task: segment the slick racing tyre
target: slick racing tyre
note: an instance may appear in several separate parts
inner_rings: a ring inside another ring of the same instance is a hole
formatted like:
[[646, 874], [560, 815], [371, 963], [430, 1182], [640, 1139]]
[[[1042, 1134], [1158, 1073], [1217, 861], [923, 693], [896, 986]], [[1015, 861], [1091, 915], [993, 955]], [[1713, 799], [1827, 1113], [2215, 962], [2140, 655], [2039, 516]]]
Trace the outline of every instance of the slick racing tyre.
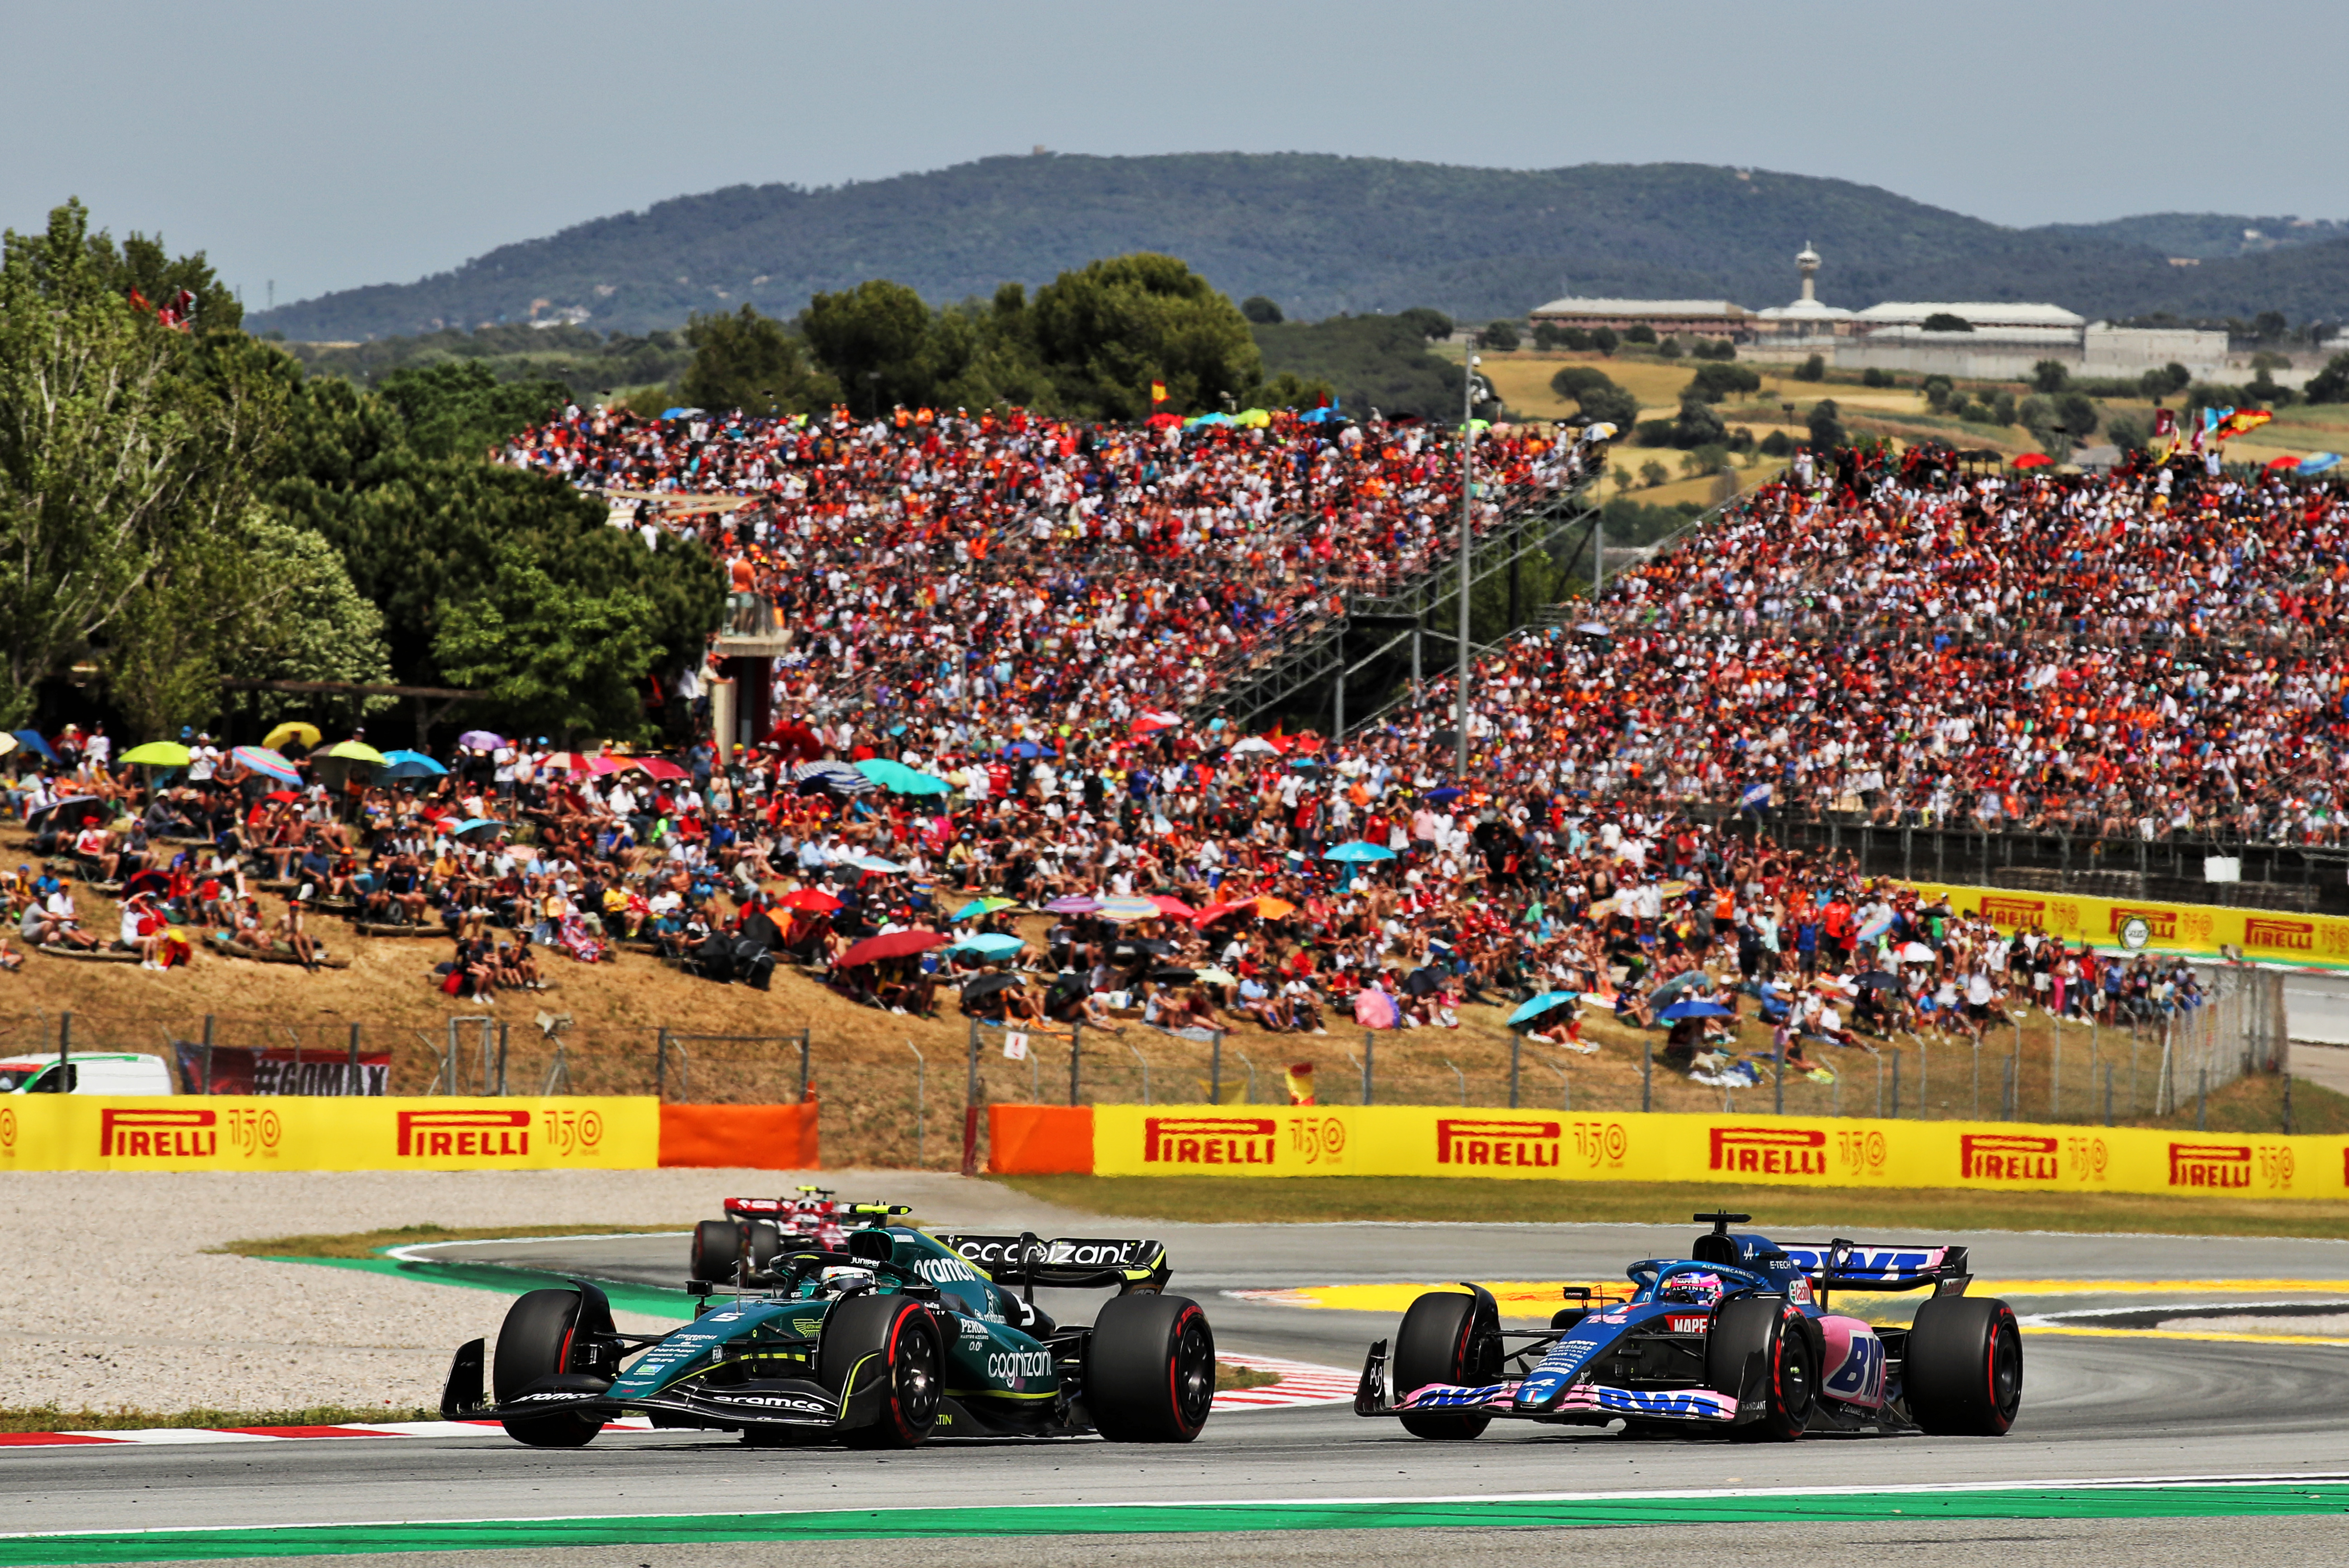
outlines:
[[861, 1294], [836, 1303], [826, 1315], [818, 1354], [818, 1378], [847, 1405], [852, 1395], [878, 1390], [878, 1414], [872, 1424], [845, 1429], [841, 1439], [850, 1447], [905, 1449], [919, 1445], [932, 1433], [943, 1394], [943, 1354], [935, 1320], [923, 1305], [904, 1296]]
[[[1481, 1298], [1457, 1292], [1423, 1293], [1410, 1306], [1398, 1331], [1392, 1365], [1392, 1386], [1397, 1398], [1437, 1383], [1480, 1387], [1500, 1381], [1501, 1345], [1496, 1318], [1482, 1310]], [[1489, 1415], [1464, 1412], [1413, 1412], [1400, 1417], [1404, 1429], [1424, 1439], [1470, 1440], [1481, 1435], [1490, 1423]]]
[[1936, 1297], [1922, 1303], [1908, 1338], [1902, 1369], [1902, 1384], [1911, 1418], [1929, 1434], [2003, 1437], [2019, 1411], [2023, 1367], [2019, 1329], [2012, 1308], [1999, 1298]]
[[[494, 1399], [501, 1407], [529, 1392], [602, 1393], [610, 1386], [605, 1379], [573, 1373], [582, 1296], [574, 1291], [550, 1288], [530, 1292], [512, 1303], [498, 1335], [492, 1372]], [[531, 1447], [574, 1448], [585, 1445], [602, 1431], [604, 1417], [595, 1413], [554, 1412], [542, 1417], [505, 1417], [501, 1422], [508, 1436]]]
[[1744, 1440], [1792, 1441], [1805, 1431], [1815, 1407], [1817, 1360], [1806, 1322], [1777, 1299], [1744, 1297], [1725, 1302], [1718, 1311], [1706, 1344], [1707, 1380], [1717, 1393], [1742, 1398], [1748, 1361], [1755, 1351], [1762, 1353], [1764, 1409], [1757, 1420], [1732, 1428], [1732, 1438]]
[[1085, 1397], [1096, 1431], [1110, 1441], [1180, 1443], [1192, 1441], [1205, 1426], [1214, 1397], [1216, 1361], [1213, 1335], [1202, 1309], [1190, 1299], [1149, 1292], [1112, 1298], [1102, 1305], [1088, 1340]]
[[695, 1281], [729, 1283], [735, 1280], [737, 1262], [744, 1255], [742, 1229], [730, 1220], [699, 1221], [695, 1230], [688, 1276]]

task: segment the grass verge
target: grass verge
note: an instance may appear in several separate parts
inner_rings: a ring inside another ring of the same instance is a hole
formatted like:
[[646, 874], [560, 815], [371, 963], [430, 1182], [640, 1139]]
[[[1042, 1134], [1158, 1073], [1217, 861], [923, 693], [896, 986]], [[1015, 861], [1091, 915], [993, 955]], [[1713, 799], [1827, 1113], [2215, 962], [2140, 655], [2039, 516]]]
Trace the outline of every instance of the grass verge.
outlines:
[[442, 1242], [585, 1235], [657, 1233], [663, 1231], [692, 1231], [694, 1221], [686, 1221], [675, 1226], [647, 1227], [643, 1225], [594, 1224], [450, 1228], [429, 1222], [390, 1229], [336, 1235], [317, 1234], [231, 1241], [206, 1251], [251, 1257], [287, 1257], [368, 1258], [389, 1247]]
[[1216, 1392], [1263, 1387], [1276, 1385], [1281, 1380], [1278, 1373], [1226, 1364], [1218, 1361], [1216, 1365], [1215, 1386]]
[[0, 1407], [0, 1434], [68, 1431], [115, 1431], [153, 1428], [223, 1428], [329, 1426], [440, 1419], [438, 1409], [386, 1407], [371, 1408], [330, 1405], [288, 1410], [244, 1411], [202, 1407], [170, 1413], [131, 1408], [65, 1410], [54, 1406], [15, 1407]]
[[1686, 1225], [1693, 1212], [1724, 1210], [1752, 1213], [1764, 1229], [1811, 1229], [1883, 1232], [1897, 1229], [1928, 1238], [1942, 1233], [1993, 1230], [2199, 1235], [2260, 1235], [2349, 1239], [2349, 1203], [2283, 1200], [2173, 1199], [2155, 1195], [1803, 1189], [1703, 1183], [1556, 1182], [1394, 1177], [1255, 1179], [1037, 1176], [991, 1179], [1040, 1199], [1102, 1215], [1164, 1221], [1273, 1222], [1348, 1221], [1637, 1222]]

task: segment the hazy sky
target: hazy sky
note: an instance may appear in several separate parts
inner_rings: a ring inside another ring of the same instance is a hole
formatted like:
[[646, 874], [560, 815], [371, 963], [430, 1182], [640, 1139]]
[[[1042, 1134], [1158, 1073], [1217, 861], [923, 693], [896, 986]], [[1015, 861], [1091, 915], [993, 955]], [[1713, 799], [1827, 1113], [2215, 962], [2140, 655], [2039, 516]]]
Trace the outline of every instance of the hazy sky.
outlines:
[[15, 129], [0, 159], [0, 224], [25, 229], [70, 193], [111, 230], [160, 231], [175, 249], [202, 248], [254, 308], [354, 285], [410, 279], [566, 224], [726, 184], [861, 181], [1031, 148], [1112, 154], [1206, 151], [1309, 151], [1506, 167], [1676, 161], [1746, 165], [1857, 181], [2015, 225], [2175, 210], [2349, 215], [2349, 162], [2335, 156], [2349, 5], [2277, 0], [2251, 9], [2140, 0], [1976, 0], [1968, 5], [1787, 3], [1434, 6], [1370, 0], [1305, 7], [1190, 0], [1145, 6], [1038, 3], [780, 5], [394, 0], [392, 4], [42, 5], [0, 0], [0, 84]]

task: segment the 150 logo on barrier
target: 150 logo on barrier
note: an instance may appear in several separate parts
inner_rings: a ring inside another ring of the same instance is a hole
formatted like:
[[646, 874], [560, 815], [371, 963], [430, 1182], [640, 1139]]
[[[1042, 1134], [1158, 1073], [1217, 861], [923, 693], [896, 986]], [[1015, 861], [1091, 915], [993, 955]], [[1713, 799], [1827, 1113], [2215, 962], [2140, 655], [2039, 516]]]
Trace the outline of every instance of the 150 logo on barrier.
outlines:
[[1447, 1118], [1436, 1122], [1437, 1164], [1555, 1168], [1560, 1163], [1561, 1124], [1556, 1121]]
[[1577, 1159], [1590, 1168], [1620, 1169], [1628, 1154], [1630, 1141], [1627, 1128], [1621, 1122], [1578, 1121], [1572, 1126]]

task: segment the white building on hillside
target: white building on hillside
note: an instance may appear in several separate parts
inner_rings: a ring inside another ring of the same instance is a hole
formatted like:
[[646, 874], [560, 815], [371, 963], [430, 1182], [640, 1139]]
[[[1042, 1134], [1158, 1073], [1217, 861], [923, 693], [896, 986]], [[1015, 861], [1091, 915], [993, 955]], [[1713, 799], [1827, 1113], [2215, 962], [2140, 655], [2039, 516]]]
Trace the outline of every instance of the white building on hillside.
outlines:
[[1822, 259], [1807, 242], [1795, 259], [1801, 280], [1799, 299], [1787, 306], [1764, 308], [1756, 314], [1756, 339], [1778, 343], [1841, 337], [1850, 333], [1854, 312], [1825, 305], [1816, 297], [1816, 275]]

